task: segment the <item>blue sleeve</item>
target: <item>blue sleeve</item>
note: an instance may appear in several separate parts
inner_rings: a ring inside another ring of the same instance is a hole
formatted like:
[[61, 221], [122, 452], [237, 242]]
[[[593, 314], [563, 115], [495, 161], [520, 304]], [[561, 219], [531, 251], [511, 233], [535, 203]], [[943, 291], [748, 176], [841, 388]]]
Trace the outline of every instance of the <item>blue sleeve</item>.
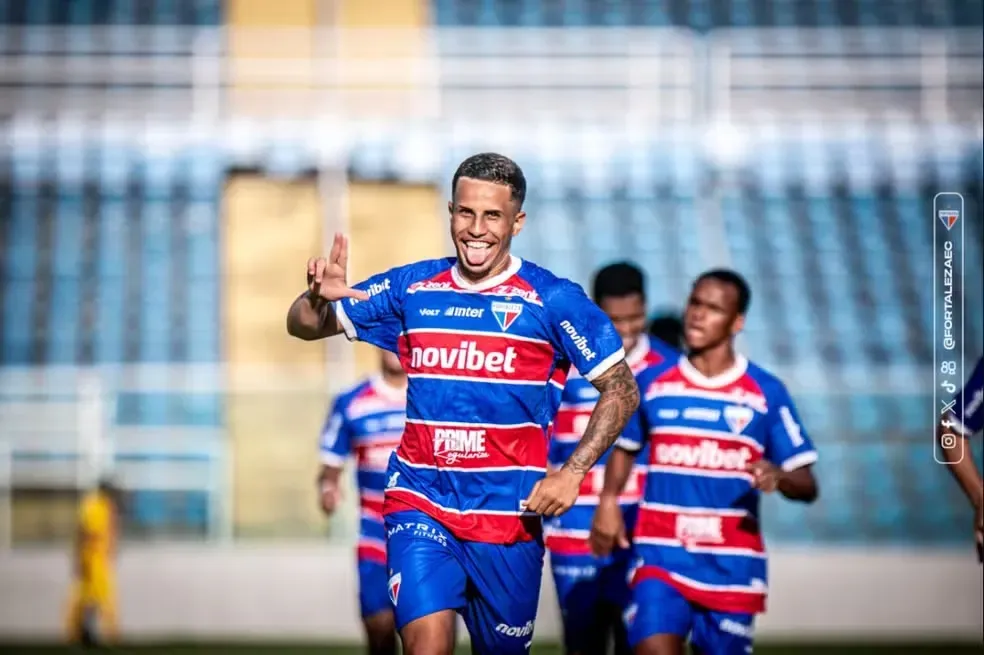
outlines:
[[549, 329], [551, 343], [578, 371], [585, 379], [591, 382], [625, 357], [621, 340], [609, 318], [585, 294], [581, 287], [570, 281], [561, 280], [544, 299], [550, 322]]
[[633, 454], [637, 454], [641, 452], [645, 445], [645, 426], [642, 409], [640, 409], [631, 417], [618, 438], [615, 443], [615, 447]]
[[955, 398], [956, 403], [952, 412], [952, 418], [957, 425], [952, 426], [963, 435], [968, 436], [981, 432], [984, 427], [984, 356], [978, 361], [969, 379], [963, 389]]
[[394, 268], [384, 273], [375, 275], [362, 282], [355, 284], [353, 288], [364, 291], [370, 296], [366, 301], [350, 298], [336, 301], [334, 306], [337, 317], [350, 341], [362, 341], [398, 354], [398, 339], [402, 331], [403, 321], [403, 304], [407, 287], [408, 266]]
[[345, 416], [344, 407], [344, 396], [336, 399], [322, 429], [319, 446], [321, 463], [327, 466], [342, 468], [346, 459], [351, 451], [351, 433], [349, 423]]
[[777, 383], [767, 398], [768, 413], [765, 458], [786, 471], [791, 471], [815, 463], [817, 459], [817, 453], [811, 440], [802, 426], [798, 413], [790, 396], [784, 385]]

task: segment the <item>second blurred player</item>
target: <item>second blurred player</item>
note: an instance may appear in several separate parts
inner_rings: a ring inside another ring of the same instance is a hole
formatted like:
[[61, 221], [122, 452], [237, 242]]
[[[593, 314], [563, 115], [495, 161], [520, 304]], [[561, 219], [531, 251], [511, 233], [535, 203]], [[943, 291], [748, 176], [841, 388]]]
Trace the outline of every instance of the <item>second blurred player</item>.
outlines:
[[[563, 621], [565, 651], [569, 655], [590, 655], [607, 652], [607, 643], [614, 638], [617, 654], [630, 653], [621, 617], [630, 595], [627, 581], [629, 550], [621, 550], [608, 557], [598, 558], [592, 555], [588, 535], [604, 477], [605, 454], [583, 481], [577, 502], [569, 512], [551, 521], [546, 527], [546, 541]], [[593, 283], [593, 299], [611, 319], [623, 341], [627, 362], [635, 374], [666, 359], [675, 360], [680, 355], [662, 341], [646, 336], [646, 302], [643, 272], [633, 264], [624, 262], [604, 267], [596, 273]], [[565, 387], [549, 452], [549, 465], [554, 468], [562, 466], [578, 443], [598, 398], [598, 391], [580, 375], [572, 374]], [[635, 487], [623, 494], [622, 505], [627, 525], [633, 523], [640, 489]]]
[[381, 371], [338, 396], [322, 432], [320, 446], [321, 468], [319, 477], [321, 508], [330, 516], [337, 508], [341, 495], [339, 480], [346, 458], [354, 453], [357, 464], [357, 485], [360, 497], [360, 525], [358, 547], [359, 594], [360, 610], [369, 645], [369, 655], [396, 655], [396, 628], [387, 583], [385, 531], [382, 514], [383, 496], [386, 480], [386, 469], [390, 455], [399, 444], [406, 419], [406, 375], [397, 356], [384, 350], [381, 354]]

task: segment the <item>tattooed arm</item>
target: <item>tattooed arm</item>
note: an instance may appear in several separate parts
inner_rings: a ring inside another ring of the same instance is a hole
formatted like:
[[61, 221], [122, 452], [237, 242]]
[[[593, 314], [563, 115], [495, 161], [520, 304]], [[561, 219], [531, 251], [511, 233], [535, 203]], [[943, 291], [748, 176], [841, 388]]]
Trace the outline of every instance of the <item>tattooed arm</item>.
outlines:
[[563, 467], [583, 478], [599, 459], [614, 443], [630, 418], [639, 406], [640, 394], [634, 375], [626, 362], [622, 360], [592, 382], [601, 395], [591, 415], [584, 433], [576, 448]]
[[545, 516], [557, 516], [571, 508], [576, 500], [583, 480], [587, 473], [616, 440], [639, 405], [640, 395], [638, 387], [631, 370], [623, 359], [591, 382], [600, 392], [600, 396], [583, 435], [575, 450], [564, 465], [537, 483], [530, 495], [521, 508]]

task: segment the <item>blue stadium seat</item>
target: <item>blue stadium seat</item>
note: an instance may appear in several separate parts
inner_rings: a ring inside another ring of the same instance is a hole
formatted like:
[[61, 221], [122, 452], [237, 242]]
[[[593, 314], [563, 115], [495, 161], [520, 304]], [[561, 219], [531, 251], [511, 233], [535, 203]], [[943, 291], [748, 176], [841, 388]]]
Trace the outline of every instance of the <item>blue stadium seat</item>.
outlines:
[[60, 308], [48, 316], [47, 350], [47, 362], [53, 364], [74, 364], [78, 353], [80, 332], [82, 243], [83, 245], [81, 197], [74, 195], [59, 198], [52, 234], [54, 242], [51, 254], [51, 298], [52, 306]]

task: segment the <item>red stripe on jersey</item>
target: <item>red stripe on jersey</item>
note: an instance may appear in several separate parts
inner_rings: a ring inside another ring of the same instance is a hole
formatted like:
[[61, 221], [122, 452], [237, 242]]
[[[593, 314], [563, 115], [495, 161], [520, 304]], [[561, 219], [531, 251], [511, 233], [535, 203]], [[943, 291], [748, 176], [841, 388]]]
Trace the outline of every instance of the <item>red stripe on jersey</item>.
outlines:
[[754, 448], [746, 441], [736, 441], [723, 435], [719, 439], [710, 434], [688, 434], [682, 431], [678, 433], [662, 432], [651, 434], [650, 464], [666, 469], [679, 469], [683, 471], [692, 471], [705, 472], [711, 475], [718, 473], [732, 474], [743, 473], [748, 465], [762, 459], [761, 448]]
[[379, 515], [381, 515], [383, 510], [383, 494], [379, 493], [368, 494], [363, 492], [360, 496], [360, 509]]
[[463, 540], [488, 543], [507, 544], [522, 541], [538, 540], [542, 538], [542, 522], [539, 516], [531, 515], [494, 514], [477, 511], [462, 513], [447, 510], [436, 505], [424, 497], [400, 488], [394, 488], [386, 491], [384, 510], [386, 515], [409, 510], [418, 510], [437, 520], [456, 537]]
[[399, 341], [400, 358], [404, 368], [411, 375], [433, 375], [508, 382], [523, 382], [546, 383], [554, 372], [554, 350], [548, 342], [519, 339], [505, 333], [501, 335], [478, 333], [443, 332], [426, 330], [417, 330], [403, 336]]
[[357, 559], [360, 561], [371, 561], [385, 566], [387, 561], [387, 554], [385, 544], [376, 541], [362, 540], [357, 544]]
[[382, 440], [362, 441], [354, 448], [358, 468], [373, 471], [385, 471], [388, 465], [390, 456], [400, 443], [400, 439], [391, 439]]
[[407, 421], [404, 437], [397, 452], [399, 457], [412, 464], [428, 466], [476, 469], [495, 467], [546, 467], [548, 440], [543, 429], [536, 425], [528, 424], [514, 426], [470, 425], [455, 424], [445, 425]]
[[555, 435], [566, 439], [575, 438], [579, 439], [583, 434], [594, 408], [593, 405], [577, 407], [572, 407], [568, 405], [560, 408], [555, 417]]
[[588, 539], [568, 535], [556, 534], [548, 534], [545, 541], [546, 547], [550, 550], [551, 554], [558, 555], [588, 555], [593, 553]]
[[655, 579], [660, 580], [672, 586], [691, 602], [715, 611], [754, 614], [765, 612], [766, 607], [766, 590], [742, 590], [723, 588], [715, 588], [709, 585], [694, 586], [658, 567], [645, 565], [636, 570], [632, 579], [633, 586], [647, 579]]
[[[591, 498], [593, 503], [597, 503], [604, 487], [605, 465], [597, 465], [590, 470], [582, 481], [578, 501], [580, 505], [587, 498]], [[634, 468], [627, 480], [624, 488], [618, 499], [620, 503], [636, 503], [642, 498], [647, 472], [645, 467], [639, 466]]]
[[570, 363], [565, 361], [553, 371], [550, 378], [551, 382], [562, 388], [566, 385], [570, 369]]
[[706, 548], [709, 553], [719, 548], [723, 551], [731, 549], [746, 551], [750, 553], [764, 553], [765, 549], [758, 522], [750, 516], [723, 515], [714, 513], [680, 512], [663, 509], [656, 509], [644, 505], [640, 507], [634, 534], [636, 539], [658, 539], [665, 542], [676, 542], [683, 547], [697, 551]]

